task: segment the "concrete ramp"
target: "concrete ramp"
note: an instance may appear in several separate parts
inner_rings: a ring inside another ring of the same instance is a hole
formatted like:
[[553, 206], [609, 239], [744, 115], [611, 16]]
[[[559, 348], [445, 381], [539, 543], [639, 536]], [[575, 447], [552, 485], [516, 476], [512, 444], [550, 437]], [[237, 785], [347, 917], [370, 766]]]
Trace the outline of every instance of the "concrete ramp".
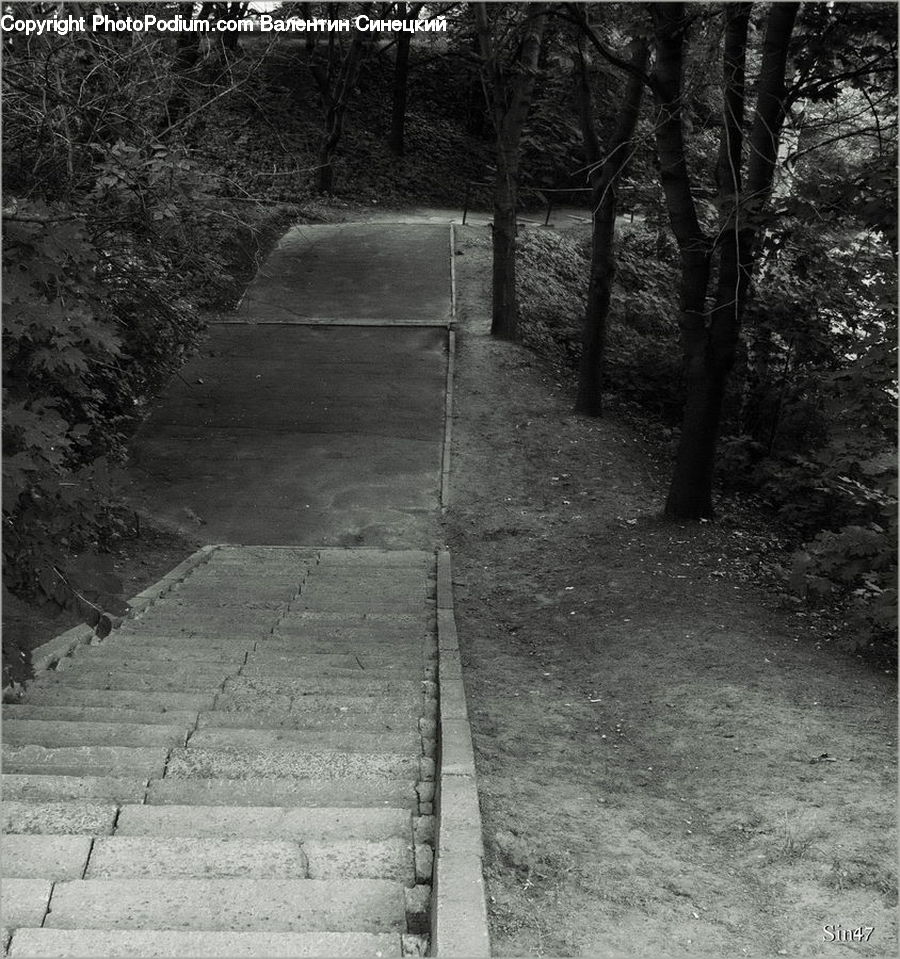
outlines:
[[132, 459], [123, 479], [133, 505], [214, 542], [383, 547], [431, 547], [435, 541], [440, 491], [448, 324], [451, 316], [451, 230], [449, 224], [353, 224], [293, 227], [279, 243], [250, 287], [238, 311], [212, 326], [199, 355], [171, 380], [132, 444]]
[[130, 500], [137, 506], [178, 525], [190, 527], [209, 541], [248, 543], [390, 547], [431, 546], [435, 539], [440, 482], [446, 335], [443, 329], [256, 327], [217, 326], [211, 330], [203, 350], [170, 384], [136, 437], [125, 479]]
[[296, 226], [283, 237], [247, 291], [237, 311], [220, 319], [227, 323], [318, 325], [447, 326], [451, 320], [450, 224], [398, 224], [354, 223]]

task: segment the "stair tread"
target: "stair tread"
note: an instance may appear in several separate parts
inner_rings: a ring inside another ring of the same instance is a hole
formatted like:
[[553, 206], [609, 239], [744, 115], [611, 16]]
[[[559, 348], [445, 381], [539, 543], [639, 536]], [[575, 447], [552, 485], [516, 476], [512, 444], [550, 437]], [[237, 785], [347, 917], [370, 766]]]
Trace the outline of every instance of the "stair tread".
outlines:
[[26, 745], [31, 744], [50, 747], [89, 746], [160, 747], [183, 745], [192, 724], [174, 725], [80, 721], [76, 720], [10, 719], [3, 717], [3, 741], [10, 745]]
[[258, 931], [320, 931], [405, 932], [406, 912], [402, 886], [389, 880], [371, 879], [316, 880], [310, 879], [117, 879], [62, 880], [53, 886], [52, 906], [43, 923], [46, 928], [114, 928]]
[[232, 837], [278, 839], [292, 839], [296, 841], [360, 838], [364, 839], [409, 838], [412, 829], [410, 810], [399, 808], [318, 806], [314, 807], [234, 806], [168, 804], [164, 805], [134, 805], [122, 806], [116, 824], [116, 836], [185, 837]]
[[189, 747], [172, 749], [166, 766], [166, 776], [174, 778], [255, 778], [259, 776], [281, 777], [344, 778], [363, 777], [410, 778], [415, 781], [419, 776], [419, 761], [417, 756], [382, 752], [348, 752], [334, 749], [290, 747], [286, 746], [278, 748], [235, 748], [227, 750], [201, 747], [193, 748]]
[[106, 723], [119, 725], [128, 724], [175, 726], [194, 726], [198, 716], [198, 710], [141, 711], [99, 706], [56, 706], [40, 704], [8, 704], [3, 706], [2, 712], [4, 729], [8, 729], [8, 723], [13, 720], [27, 720]]
[[151, 781], [146, 800], [149, 805], [283, 806], [298, 807], [315, 807], [339, 805], [343, 807], [372, 806], [403, 808], [408, 809], [415, 805], [417, 800], [414, 784], [408, 779], [376, 778], [358, 779], [337, 777], [333, 779], [299, 778], [257, 778], [249, 780], [198, 777], [187, 779], [159, 779]]
[[331, 957], [402, 956], [402, 937], [396, 933], [281, 932], [179, 931], [168, 929], [141, 930], [127, 929], [120, 930], [27, 928], [14, 931], [9, 954], [16, 959], [82, 959], [85, 955], [99, 959], [120, 959], [124, 956], [146, 959], [255, 959], [262, 956], [278, 959], [302, 959], [326, 956]]
[[33, 775], [4, 773], [2, 777], [2, 793], [4, 802], [19, 801], [31, 803], [75, 800], [117, 803], [138, 803], [142, 801], [148, 782], [148, 777], [118, 777]]

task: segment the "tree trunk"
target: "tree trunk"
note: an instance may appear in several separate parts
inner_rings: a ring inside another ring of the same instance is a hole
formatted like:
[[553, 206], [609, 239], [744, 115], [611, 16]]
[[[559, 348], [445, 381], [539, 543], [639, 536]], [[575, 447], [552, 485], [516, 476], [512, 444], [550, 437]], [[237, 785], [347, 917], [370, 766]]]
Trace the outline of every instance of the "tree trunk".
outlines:
[[[509, 155], [503, 154], [498, 157], [498, 170], [494, 185], [492, 239], [493, 254], [492, 271], [492, 333], [507, 339], [515, 339], [517, 335], [518, 311], [515, 283], [515, 263], [517, 228], [516, 205], [517, 200], [518, 160], [517, 151]], [[497, 325], [498, 316], [504, 319], [503, 328]]]
[[758, 87], [756, 110], [749, 140], [750, 146], [748, 163], [746, 208], [754, 237], [760, 230], [760, 218], [772, 195], [775, 168], [786, 111], [787, 96], [785, 74], [790, 41], [800, 3], [774, 3], [768, 15]]
[[320, 146], [319, 157], [319, 161], [317, 169], [317, 189], [319, 193], [326, 194], [333, 193], [334, 175], [333, 152], [329, 150], [325, 142]]
[[[609, 143], [606, 158], [602, 163], [593, 121], [591, 95], [584, 58], [580, 62], [578, 100], [586, 157], [592, 168], [590, 175], [592, 190], [592, 247], [586, 312], [583, 331], [583, 343], [575, 411], [593, 416], [602, 415], [602, 395], [609, 311], [616, 266], [614, 251], [617, 204], [617, 183], [627, 164], [640, 110], [644, 84], [639, 73], [629, 74], [622, 106], [614, 133]], [[649, 50], [647, 41], [633, 41], [630, 61], [642, 73], [646, 68]]]
[[[389, 148], [396, 156], [404, 155], [404, 140], [407, 99], [407, 90], [411, 34], [401, 32], [397, 44], [393, 81], [391, 126], [388, 141]], [[409, 11], [405, 2], [397, 3], [397, 15], [406, 22], [410, 21]]]
[[324, 131], [319, 150], [319, 162], [316, 179], [318, 192], [331, 193], [333, 189], [334, 177], [333, 159], [341, 137], [346, 107], [358, 75], [362, 51], [362, 34], [355, 30], [347, 53], [341, 58], [338, 68], [339, 47], [333, 37], [329, 38], [328, 62], [326, 67], [319, 63], [309, 65], [311, 72], [318, 86], [325, 111]]
[[736, 351], [753, 268], [753, 241], [770, 195], [784, 110], [784, 74], [788, 46], [799, 4], [773, 4], [768, 17], [751, 143], [746, 192], [741, 183], [744, 76], [749, 4], [726, 6], [726, 30], [723, 63], [724, 113], [718, 171], [721, 216], [716, 297], [707, 325], [682, 322], [687, 374], [687, 398], [676, 463], [665, 509], [666, 515], [680, 519], [694, 519], [712, 516], [712, 490], [716, 449], [723, 402]]
[[497, 167], [494, 190], [492, 334], [504, 339], [515, 339], [517, 334], [518, 308], [515, 281], [516, 211], [518, 192], [520, 140], [530, 107], [547, 8], [543, 4], [525, 8], [526, 23], [513, 74], [502, 65], [500, 52], [495, 48], [485, 3], [476, 3], [475, 8], [476, 23], [484, 67], [489, 73], [488, 91], [496, 138]]
[[[196, 65], [200, 56], [200, 33], [185, 31], [176, 34], [175, 41], [176, 46], [173, 61], [173, 88], [166, 104], [165, 112], [161, 120], [161, 131], [167, 131], [186, 114], [189, 100], [186, 85], [186, 75], [190, 73]], [[178, 11], [187, 21], [192, 19], [194, 3], [181, 3]]]

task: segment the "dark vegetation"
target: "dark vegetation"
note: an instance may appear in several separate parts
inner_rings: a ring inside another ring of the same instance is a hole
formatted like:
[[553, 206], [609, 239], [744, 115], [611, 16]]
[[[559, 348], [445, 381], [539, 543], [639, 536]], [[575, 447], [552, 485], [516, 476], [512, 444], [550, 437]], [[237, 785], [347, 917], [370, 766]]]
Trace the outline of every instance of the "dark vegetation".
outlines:
[[[840, 611], [858, 644], [891, 661], [896, 625], [896, 7], [888, 4], [802, 4], [773, 28], [770, 5], [573, 5], [423, 5], [285, 4], [285, 15], [447, 16], [448, 32], [418, 35], [408, 44], [391, 34], [183, 36], [91, 33], [3, 38], [4, 588], [24, 601], [64, 605], [98, 625], [123, 607], [108, 556], [139, 533], [139, 522], [118, 498], [112, 478], [151, 399], [194, 349], [207, 313], [232, 306], [268, 247], [291, 220], [357, 216], [362, 208], [428, 203], [459, 209], [470, 180], [476, 203], [498, 209], [503, 264], [494, 263], [496, 333], [518, 337], [592, 383], [587, 413], [599, 414], [609, 398], [628, 408], [681, 459], [700, 448], [716, 475], [716, 497], [739, 497], [777, 525], [789, 547], [768, 568], [797, 599]], [[514, 213], [548, 191], [561, 200], [591, 199], [598, 211], [592, 244], [537, 230], [515, 236]], [[711, 399], [702, 442], [683, 439], [686, 386]], [[247, 4], [152, 4], [194, 18], [245, 14]], [[765, 32], [777, 27], [787, 65], [762, 82]], [[10, 4], [17, 16], [54, 16], [51, 5]], [[706, 273], [687, 309], [685, 275], [695, 267]], [[518, 245], [519, 285], [509, 286]], [[734, 310], [726, 293], [741, 289]]]

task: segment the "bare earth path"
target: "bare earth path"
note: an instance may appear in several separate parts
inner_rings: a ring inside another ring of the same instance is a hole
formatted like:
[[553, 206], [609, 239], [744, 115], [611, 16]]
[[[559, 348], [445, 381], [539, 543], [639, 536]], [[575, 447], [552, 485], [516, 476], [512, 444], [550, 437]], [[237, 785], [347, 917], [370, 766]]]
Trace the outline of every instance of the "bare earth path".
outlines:
[[[451, 311], [449, 224], [304, 228], [290, 231], [248, 292], [241, 309], [213, 327], [202, 354], [175, 379], [140, 433], [130, 477], [133, 500], [158, 514], [202, 517], [211, 544], [132, 602], [137, 615], [100, 642], [73, 630], [34, 652], [46, 665], [18, 702], [3, 707], [3, 950], [13, 956], [376, 956], [423, 955], [438, 935], [443, 955], [484, 955], [488, 949], [474, 765], [453, 622], [448, 554], [437, 553], [447, 332]], [[434, 855], [449, 838], [451, 854], [434, 867]], [[437, 815], [442, 791], [448, 792], [446, 815]], [[433, 871], [442, 893], [432, 900]]]

